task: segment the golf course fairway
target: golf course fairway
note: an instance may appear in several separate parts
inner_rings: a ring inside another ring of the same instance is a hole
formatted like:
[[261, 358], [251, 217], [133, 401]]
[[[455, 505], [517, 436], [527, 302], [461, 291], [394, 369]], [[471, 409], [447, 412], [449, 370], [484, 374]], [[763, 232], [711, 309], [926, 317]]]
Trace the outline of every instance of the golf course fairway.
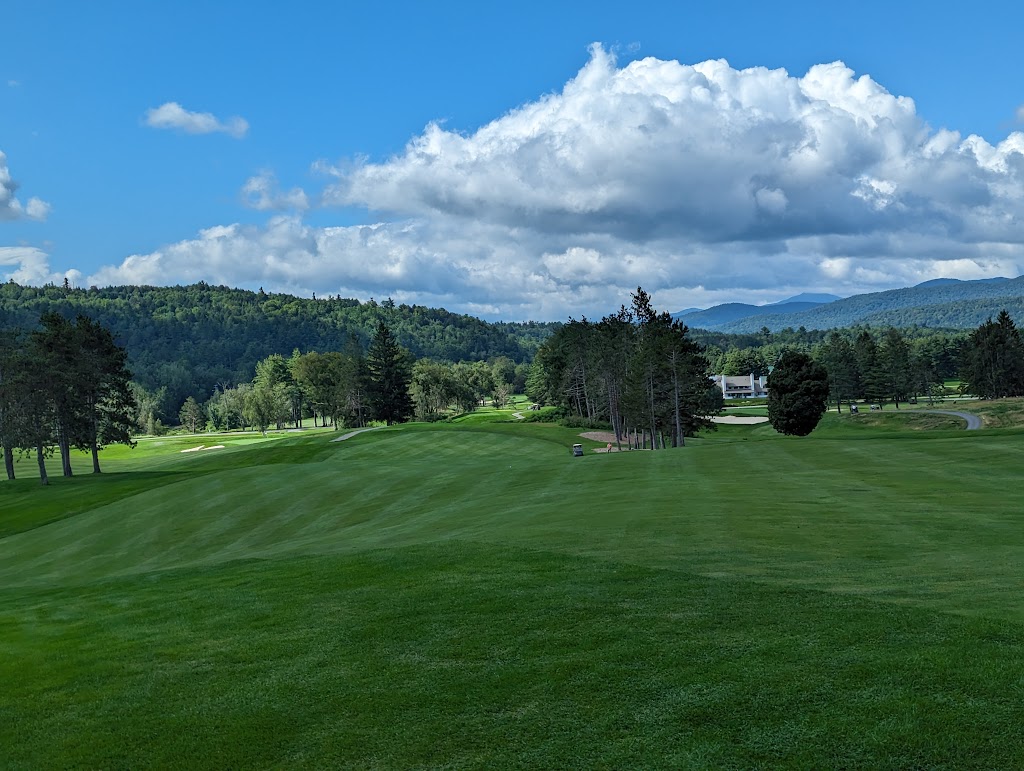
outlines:
[[[1024, 765], [1024, 459], [1019, 428], [965, 431], [955, 417], [829, 415], [810, 437], [782, 438], [766, 425], [730, 425], [664, 452], [593, 453], [599, 446], [556, 424], [474, 421], [381, 428], [336, 443], [330, 430], [288, 435], [162, 438], [104, 452], [104, 475], [90, 476], [84, 455], [75, 477], [40, 487], [28, 460], [18, 464], [19, 480], [0, 484], [0, 768], [522, 767], [695, 768], [722, 767], [1004, 768]], [[574, 459], [568, 449], [581, 440], [588, 452]]]

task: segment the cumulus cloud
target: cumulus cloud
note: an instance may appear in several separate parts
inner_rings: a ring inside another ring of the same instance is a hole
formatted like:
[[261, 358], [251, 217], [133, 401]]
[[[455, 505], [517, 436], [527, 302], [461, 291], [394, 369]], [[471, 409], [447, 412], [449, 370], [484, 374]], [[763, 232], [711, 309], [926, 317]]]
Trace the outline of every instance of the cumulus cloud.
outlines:
[[310, 207], [305, 191], [297, 187], [286, 192], [279, 189], [275, 175], [267, 170], [261, 173], [248, 179], [242, 187], [241, 194], [243, 204], [250, 208], [258, 210], [294, 210], [301, 211]]
[[[845, 293], [891, 287], [945, 275], [960, 278], [1020, 274], [1024, 261], [1024, 133], [1016, 132], [997, 144], [948, 130], [932, 130], [917, 114], [913, 99], [891, 94], [877, 82], [837, 62], [814, 66], [801, 76], [763, 68], [737, 70], [720, 60], [690, 65], [648, 58], [620, 67], [610, 53], [594, 45], [589, 61], [561, 91], [530, 102], [467, 134], [433, 123], [391, 159], [323, 166], [333, 178], [321, 197], [325, 205], [376, 211], [380, 222], [366, 226], [315, 228], [294, 217], [275, 217], [262, 227], [231, 225], [108, 268], [95, 278], [102, 282], [206, 280], [267, 285], [285, 289], [383, 295], [419, 302], [437, 302], [490, 316], [550, 318], [609, 312], [639, 283], [667, 307], [730, 301], [770, 301], [804, 289]], [[257, 209], [287, 208], [292, 193], [280, 193], [270, 175], [248, 181], [242, 195]]]
[[176, 102], [168, 102], [146, 111], [144, 118], [145, 124], [153, 128], [178, 130], [190, 134], [224, 133], [237, 139], [243, 138], [248, 133], [249, 123], [244, 119], [235, 115], [222, 121], [210, 113], [202, 113], [189, 111]]
[[35, 247], [0, 247], [0, 281], [4, 282], [12, 280], [20, 284], [41, 285], [48, 283], [62, 283], [65, 277], [74, 285], [81, 284], [82, 274], [76, 270], [70, 270], [64, 273], [51, 271], [47, 253]]
[[8, 169], [6, 155], [0, 150], [0, 221], [23, 219], [45, 220], [51, 208], [47, 202], [35, 197], [29, 198], [27, 202], [23, 205], [15, 196], [19, 184], [13, 180]]

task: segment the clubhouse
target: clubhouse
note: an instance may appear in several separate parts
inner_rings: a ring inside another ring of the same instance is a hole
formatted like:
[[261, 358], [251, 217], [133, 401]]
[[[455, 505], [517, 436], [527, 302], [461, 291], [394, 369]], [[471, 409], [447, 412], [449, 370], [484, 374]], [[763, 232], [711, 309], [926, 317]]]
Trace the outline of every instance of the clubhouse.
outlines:
[[735, 376], [715, 375], [711, 376], [723, 393], [724, 398], [728, 399], [737, 398], [746, 398], [767, 397], [766, 376], [755, 376], [751, 374], [746, 376]]

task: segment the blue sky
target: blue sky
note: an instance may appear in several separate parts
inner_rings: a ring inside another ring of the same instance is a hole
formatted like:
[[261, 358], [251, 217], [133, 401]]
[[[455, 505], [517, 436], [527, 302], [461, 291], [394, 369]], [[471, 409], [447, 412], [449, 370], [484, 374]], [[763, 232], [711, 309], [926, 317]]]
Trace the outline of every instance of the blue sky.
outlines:
[[771, 302], [801, 291], [852, 293], [901, 286], [940, 276], [971, 278], [1024, 273], [1024, 50], [1020, 42], [1024, 13], [1010, 2], [904, 4], [742, 3], [378, 3], [80, 3], [35, 1], [4, 8], [0, 50], [0, 276], [34, 284], [69, 277], [77, 284], [210, 282], [280, 291], [397, 299], [510, 320], [611, 312], [640, 283], [668, 310], [732, 301]]

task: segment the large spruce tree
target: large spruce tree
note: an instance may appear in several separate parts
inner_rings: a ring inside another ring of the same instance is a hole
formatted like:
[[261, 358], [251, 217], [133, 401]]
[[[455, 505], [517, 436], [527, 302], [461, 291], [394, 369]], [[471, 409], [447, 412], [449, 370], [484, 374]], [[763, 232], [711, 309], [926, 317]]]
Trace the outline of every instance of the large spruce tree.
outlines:
[[366, 357], [368, 402], [374, 418], [385, 422], [389, 425], [406, 421], [414, 414], [414, 405], [410, 393], [411, 367], [409, 353], [398, 344], [385, 321], [379, 321]]

